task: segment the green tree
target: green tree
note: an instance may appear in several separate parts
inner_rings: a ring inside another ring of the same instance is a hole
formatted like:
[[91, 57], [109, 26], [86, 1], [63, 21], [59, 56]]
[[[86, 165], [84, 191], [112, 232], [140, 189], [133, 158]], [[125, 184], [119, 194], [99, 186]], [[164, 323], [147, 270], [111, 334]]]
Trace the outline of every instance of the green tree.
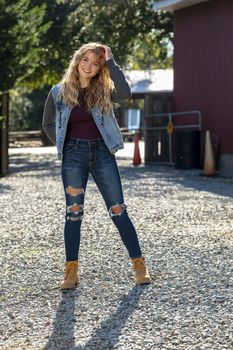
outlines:
[[41, 25], [45, 11], [46, 5], [30, 7], [30, 0], [20, 0], [16, 1], [8, 0], [0, 0], [0, 30], [1, 34], [0, 51], [0, 91], [5, 91], [11, 89], [14, 85], [17, 79], [22, 78], [33, 73], [33, 72], [40, 63], [39, 59], [40, 45], [39, 47], [41, 37], [47, 30], [50, 24]]
[[[45, 4], [43, 0], [0, 0], [0, 28], [2, 42], [0, 46], [0, 90], [4, 91], [13, 87], [16, 81], [30, 88], [41, 88], [46, 85], [51, 85], [60, 79], [74, 50], [84, 43], [94, 41], [105, 43], [112, 47], [116, 60], [122, 65], [126, 65], [127, 61], [133, 57], [138, 59], [138, 67], [146, 66], [142, 60], [149, 56], [154, 57], [158, 60], [166, 62], [168, 54], [165, 39], [169, 41], [171, 37], [172, 27], [171, 14], [157, 13], [153, 11], [151, 0], [69, 0], [50, 0]], [[140, 51], [145, 51], [146, 55], [140, 57]]]
[[144, 36], [144, 39], [136, 39], [134, 43], [134, 49], [132, 53], [128, 58], [127, 69], [137, 69], [135, 70], [141, 69], [145, 70], [150, 69], [162, 69], [171, 68], [173, 65], [173, 54], [172, 35], [162, 38], [162, 42], [158, 42], [156, 37], [156, 33], [153, 31]]
[[[23, 99], [28, 98], [32, 103], [28, 103], [28, 108], [23, 112], [24, 120], [23, 127], [32, 128], [40, 127], [44, 101], [50, 87], [60, 80], [74, 51], [82, 44], [92, 41], [101, 42], [110, 46], [118, 63], [123, 66], [132, 69], [144, 69], [170, 66], [171, 58], [168, 57], [168, 51], [166, 43], [171, 40], [172, 22], [170, 14], [161, 14], [153, 11], [151, 0], [52, 0], [46, 2], [46, 8], [43, 0], [18, 0], [17, 4], [24, 2], [27, 11], [40, 10], [38, 32], [36, 46], [28, 39], [28, 51], [24, 52], [25, 60], [30, 50], [30, 44], [36, 58], [27, 61], [27, 65], [17, 73], [17, 87], [19, 91], [23, 88], [24, 94]], [[14, 39], [17, 44], [17, 38], [11, 34], [8, 38], [11, 42], [8, 57], [14, 48]], [[10, 68], [15, 75], [16, 60], [9, 62], [8, 72], [4, 72], [8, 76]], [[12, 3], [13, 9], [13, 19], [17, 18], [14, 2], [0, 0], [5, 3]], [[20, 95], [15, 94], [16, 98], [19, 98], [19, 105], [23, 105]], [[8, 15], [12, 12], [8, 10]], [[16, 29], [18, 24], [16, 19]], [[9, 24], [9, 29], [13, 26]], [[21, 14], [22, 18], [25, 11]]]
[[[28, 97], [26, 93], [23, 93], [22, 89], [21, 91], [20, 91], [15, 89], [10, 91], [10, 113], [9, 128], [11, 131], [18, 130], [30, 130], [34, 129], [33, 124], [35, 122], [34, 117], [32, 121], [28, 119], [28, 117], [33, 108], [33, 104], [32, 102]], [[35, 129], [39, 129], [37, 124]]]
[[[132, 56], [135, 51], [135, 42], [142, 43], [149, 33], [153, 32], [154, 43], [157, 42], [157, 47], [162, 58], [167, 55], [164, 43], [165, 38], [170, 40], [172, 29], [172, 16], [168, 13], [157, 13], [153, 10], [151, 0], [107, 0], [87, 0], [79, 4], [74, 12], [70, 14], [69, 21], [73, 23], [80, 21], [83, 23], [81, 30], [77, 31], [73, 39], [77, 46], [82, 42], [96, 41], [105, 43], [112, 47], [116, 60], [122, 65], [126, 65], [127, 58]], [[153, 47], [153, 42], [150, 43]]]
[[[51, 85], [59, 81], [64, 72], [70, 58], [74, 51], [82, 44], [93, 41], [104, 43], [112, 47], [113, 53], [118, 63], [124, 66], [137, 55], [138, 49], [145, 50], [145, 41], [146, 43], [146, 53], [153, 55], [157, 54], [155, 59], [166, 60], [168, 55], [165, 43], [165, 39], [170, 40], [172, 29], [171, 14], [157, 13], [153, 10], [151, 0], [69, 0], [50, 0], [47, 4], [46, 11], [43, 20], [43, 24], [50, 23], [50, 27], [40, 38], [40, 64], [36, 66], [33, 72], [29, 71], [28, 74], [21, 79], [21, 83], [31, 88], [41, 88], [46, 85]], [[40, 7], [43, 3], [43, 0], [31, 0], [32, 5], [38, 4]], [[140, 69], [143, 64], [142, 58], [138, 66]], [[152, 32], [153, 40], [149, 38]]]
[[[45, 14], [43, 20], [43, 25], [46, 26], [46, 23], [50, 23], [50, 26], [44, 34], [40, 38], [40, 65], [37, 65], [36, 69], [23, 80], [22, 83], [29, 88], [33, 89], [37, 88], [39, 89], [53, 84], [60, 79], [67, 65], [68, 60], [74, 49], [75, 45], [73, 38], [74, 36], [74, 32], [81, 30], [82, 24], [80, 20], [73, 23], [69, 21], [69, 16], [76, 8], [81, 1], [51, 0], [47, 2]], [[43, 6], [44, 0], [31, 0], [31, 4], [35, 6], [37, 4]]]

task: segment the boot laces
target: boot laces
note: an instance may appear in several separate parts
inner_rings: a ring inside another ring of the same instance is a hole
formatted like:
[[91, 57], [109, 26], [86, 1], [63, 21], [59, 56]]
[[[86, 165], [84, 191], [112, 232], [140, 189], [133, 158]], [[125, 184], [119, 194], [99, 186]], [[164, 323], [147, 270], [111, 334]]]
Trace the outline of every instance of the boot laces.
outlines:
[[141, 271], [145, 271], [146, 269], [145, 263], [143, 259], [141, 258], [137, 259], [135, 259], [134, 264], [134, 270]]

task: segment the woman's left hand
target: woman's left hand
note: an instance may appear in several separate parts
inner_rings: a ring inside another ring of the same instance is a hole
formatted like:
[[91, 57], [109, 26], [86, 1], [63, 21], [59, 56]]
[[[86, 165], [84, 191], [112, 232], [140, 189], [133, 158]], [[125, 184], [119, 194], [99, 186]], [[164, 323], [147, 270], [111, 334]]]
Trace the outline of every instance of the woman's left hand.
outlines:
[[103, 46], [105, 50], [105, 57], [106, 61], [112, 59], [113, 59], [113, 55], [110, 47], [105, 45], [103, 45]]

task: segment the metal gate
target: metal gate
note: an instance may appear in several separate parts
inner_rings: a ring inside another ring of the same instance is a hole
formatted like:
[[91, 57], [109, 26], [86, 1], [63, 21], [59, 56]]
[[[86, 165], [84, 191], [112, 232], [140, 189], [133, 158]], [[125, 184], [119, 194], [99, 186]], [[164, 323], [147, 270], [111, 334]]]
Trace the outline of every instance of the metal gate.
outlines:
[[[194, 133], [199, 134], [200, 139], [201, 121], [201, 115], [200, 111], [187, 111], [185, 112], [165, 113], [157, 114], [153, 114], [145, 116], [144, 121], [145, 156], [145, 163], [149, 163], [153, 162], [171, 164], [178, 163], [179, 142], [183, 143], [181, 136], [186, 136], [186, 148], [190, 154], [193, 152], [200, 153], [200, 148], [192, 151], [192, 143], [194, 139], [197, 140], [197, 136], [193, 137]], [[187, 137], [188, 133], [191, 140], [192, 139], [190, 143]]]

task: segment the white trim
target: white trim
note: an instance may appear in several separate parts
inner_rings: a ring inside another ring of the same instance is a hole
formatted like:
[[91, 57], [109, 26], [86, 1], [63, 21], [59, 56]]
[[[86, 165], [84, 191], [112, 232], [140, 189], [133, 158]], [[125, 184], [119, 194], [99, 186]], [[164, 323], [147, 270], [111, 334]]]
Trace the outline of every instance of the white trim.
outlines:
[[154, 0], [153, 3], [153, 8], [155, 11], [162, 10], [172, 11], [180, 9], [201, 3], [204, 2], [209, 1], [211, 0]]

